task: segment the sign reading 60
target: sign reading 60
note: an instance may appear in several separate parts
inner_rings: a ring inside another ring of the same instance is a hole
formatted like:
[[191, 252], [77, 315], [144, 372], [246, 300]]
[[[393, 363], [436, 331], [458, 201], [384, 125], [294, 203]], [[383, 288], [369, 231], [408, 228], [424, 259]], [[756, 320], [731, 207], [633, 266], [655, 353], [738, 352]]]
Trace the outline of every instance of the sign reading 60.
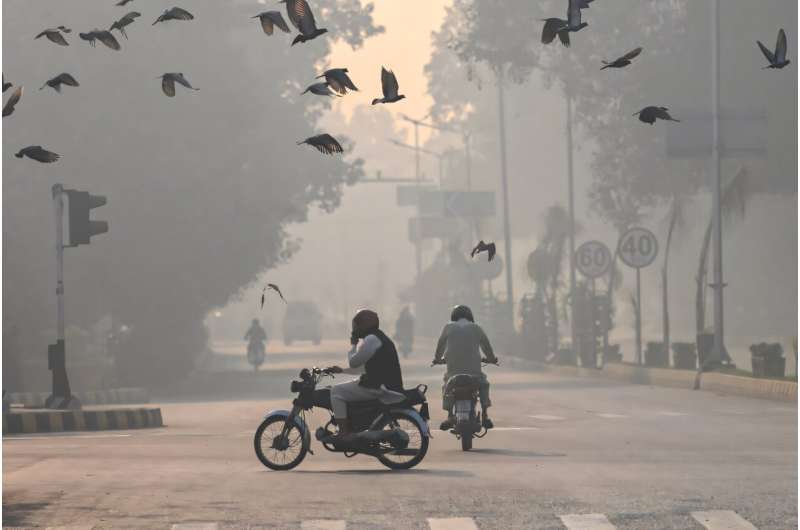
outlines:
[[590, 279], [600, 277], [607, 273], [611, 265], [612, 257], [610, 252], [606, 245], [598, 241], [587, 241], [580, 246], [576, 251], [575, 261], [578, 269], [583, 275]]

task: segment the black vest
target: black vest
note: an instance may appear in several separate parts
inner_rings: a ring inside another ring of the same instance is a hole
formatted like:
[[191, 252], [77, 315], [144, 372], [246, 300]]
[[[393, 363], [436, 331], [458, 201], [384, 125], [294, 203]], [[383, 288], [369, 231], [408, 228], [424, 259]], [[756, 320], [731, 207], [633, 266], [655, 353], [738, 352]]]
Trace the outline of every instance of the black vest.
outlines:
[[371, 333], [377, 337], [381, 342], [381, 346], [365, 364], [365, 373], [361, 376], [359, 385], [370, 388], [378, 388], [383, 384], [390, 390], [401, 392], [403, 391], [402, 375], [396, 348], [393, 342], [381, 330], [377, 330]]

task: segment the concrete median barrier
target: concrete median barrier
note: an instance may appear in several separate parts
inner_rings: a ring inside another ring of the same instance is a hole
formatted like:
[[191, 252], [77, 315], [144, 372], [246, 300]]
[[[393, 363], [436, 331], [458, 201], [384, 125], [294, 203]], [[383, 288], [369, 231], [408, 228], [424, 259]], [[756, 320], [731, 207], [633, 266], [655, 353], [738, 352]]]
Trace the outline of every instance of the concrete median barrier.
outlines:
[[126, 408], [124, 409], [80, 410], [29, 410], [13, 411], [3, 415], [3, 435], [11, 434], [57, 432], [72, 431], [91, 431], [163, 427], [163, 420], [160, 408]]
[[[93, 391], [75, 392], [72, 394], [84, 405], [127, 404], [149, 403], [149, 392], [143, 388], [118, 388]], [[20, 404], [28, 408], [42, 408], [50, 394], [49, 392], [31, 392], [13, 393], [7, 393], [8, 401], [12, 404]]]
[[745, 396], [758, 398], [793, 402], [797, 402], [797, 383], [793, 381], [785, 381], [738, 376], [720, 373], [709, 372], [702, 374], [700, 382], [700, 389], [725, 394]]

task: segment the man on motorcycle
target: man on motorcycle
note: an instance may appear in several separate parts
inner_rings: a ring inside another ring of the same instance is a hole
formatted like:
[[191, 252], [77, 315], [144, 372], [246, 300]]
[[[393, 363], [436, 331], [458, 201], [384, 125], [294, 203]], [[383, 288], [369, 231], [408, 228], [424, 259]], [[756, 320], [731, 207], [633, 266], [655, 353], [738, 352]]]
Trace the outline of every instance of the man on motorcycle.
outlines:
[[250, 327], [245, 334], [244, 339], [249, 341], [248, 348], [248, 353], [252, 351], [261, 351], [263, 348], [263, 343], [268, 339], [265, 331], [261, 326], [259, 320], [254, 318], [251, 323]]
[[345, 370], [338, 366], [334, 366], [329, 369], [334, 373], [361, 373], [361, 378], [332, 386], [330, 394], [332, 411], [339, 429], [337, 438], [345, 443], [353, 440], [352, 425], [347, 416], [347, 403], [379, 399], [387, 404], [404, 401], [402, 374], [395, 345], [384, 332], [379, 329], [379, 318], [376, 312], [366, 309], [360, 309], [355, 315], [352, 321], [351, 343], [352, 347], [347, 355], [349, 368]]
[[407, 355], [411, 350], [414, 338], [414, 318], [410, 311], [409, 307], [405, 306], [402, 310], [396, 322], [396, 327], [395, 338], [398, 342], [404, 355]]
[[443, 395], [443, 409], [448, 411], [448, 418], [440, 424], [440, 428], [445, 431], [454, 427], [455, 419], [452, 414], [452, 400], [445, 394], [445, 387], [449, 378], [456, 374], [467, 374], [475, 376], [480, 379], [479, 393], [482, 411], [483, 426], [488, 429], [493, 428], [493, 424], [488, 415], [487, 410], [491, 404], [489, 396], [489, 381], [481, 369], [481, 354], [478, 348], [482, 350], [488, 362], [494, 363], [498, 362], [491, 345], [484, 331], [479, 325], [475, 324], [473, 315], [469, 307], [462, 305], [458, 305], [451, 311], [451, 322], [445, 325], [437, 345], [434, 364], [439, 364], [444, 356], [448, 368], [444, 376]]

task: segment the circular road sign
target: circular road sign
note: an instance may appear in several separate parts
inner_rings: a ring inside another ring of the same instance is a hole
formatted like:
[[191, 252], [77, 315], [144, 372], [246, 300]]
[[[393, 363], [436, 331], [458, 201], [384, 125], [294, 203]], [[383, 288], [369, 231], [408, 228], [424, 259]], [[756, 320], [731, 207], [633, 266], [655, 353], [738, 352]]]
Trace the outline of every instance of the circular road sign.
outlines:
[[625, 232], [619, 240], [618, 247], [618, 252], [619, 256], [625, 264], [633, 268], [642, 268], [651, 264], [655, 259], [658, 253], [658, 243], [654, 234], [650, 231], [644, 228], [638, 227], [634, 227]]
[[612, 260], [612, 256], [608, 247], [601, 242], [592, 240], [584, 243], [576, 250], [575, 259], [576, 266], [581, 273], [588, 278], [592, 279], [602, 276], [608, 272]]

